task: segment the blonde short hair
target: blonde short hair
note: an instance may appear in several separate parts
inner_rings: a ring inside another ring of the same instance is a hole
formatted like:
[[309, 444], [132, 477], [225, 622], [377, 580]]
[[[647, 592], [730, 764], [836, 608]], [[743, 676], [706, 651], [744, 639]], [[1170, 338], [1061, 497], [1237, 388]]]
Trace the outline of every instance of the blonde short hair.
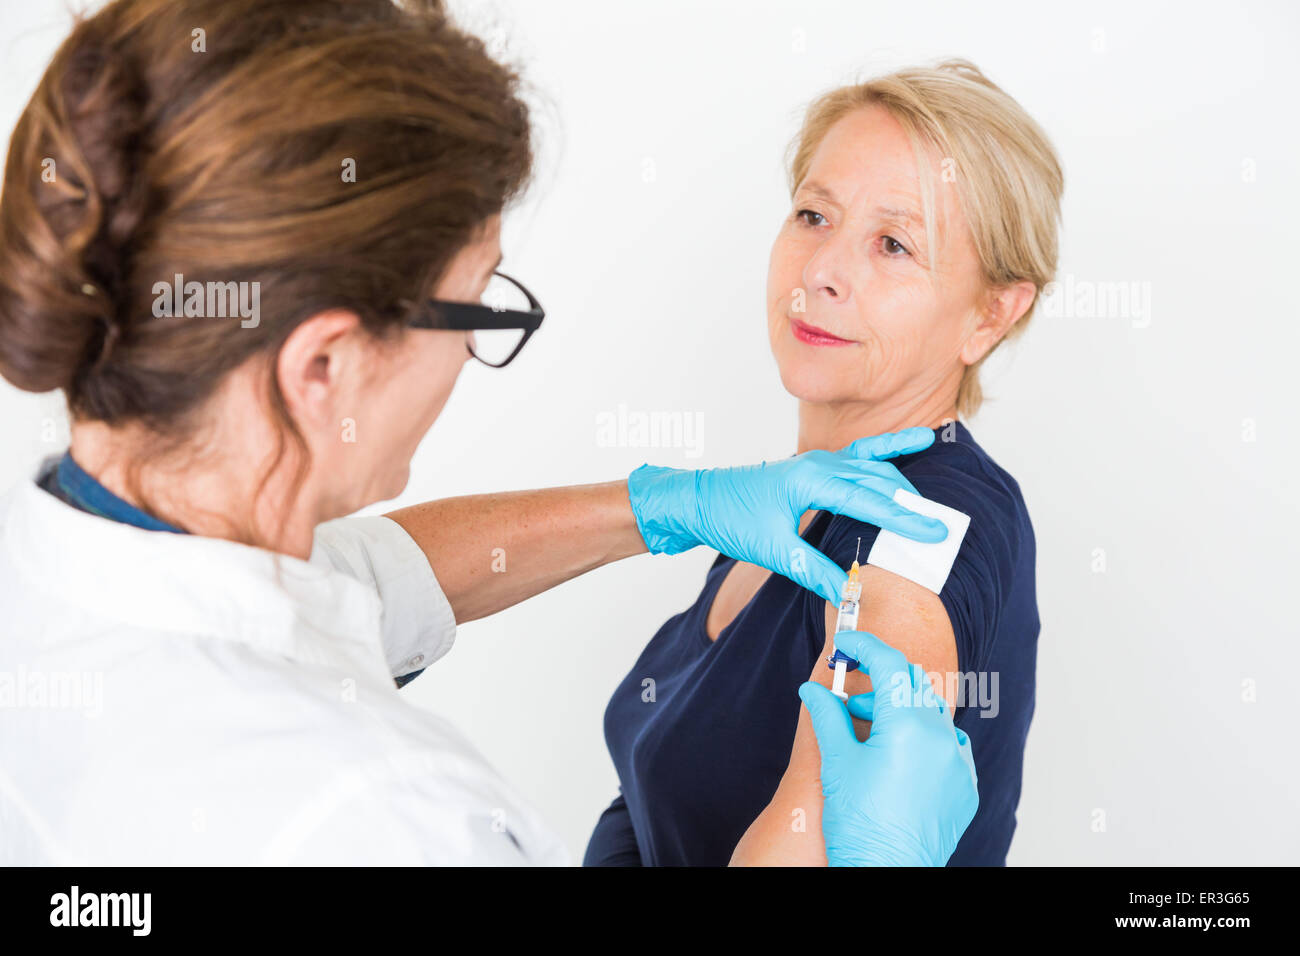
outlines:
[[[920, 168], [925, 168], [927, 151], [940, 157], [941, 175], [954, 177], [985, 283], [992, 289], [1028, 279], [1040, 294], [1055, 275], [1058, 257], [1058, 229], [1064, 180], [1059, 160], [1045, 132], [1022, 107], [967, 60], [951, 59], [930, 67], [908, 68], [826, 93], [810, 104], [792, 150], [790, 165], [791, 194], [803, 183], [816, 150], [829, 129], [846, 114], [864, 107], [880, 105], [899, 121], [912, 141]], [[959, 415], [972, 416], [984, 400], [977, 373], [984, 359], [965, 369], [956, 402]], [[928, 245], [934, 250], [933, 177], [920, 176]], [[1037, 301], [1037, 294], [1026, 315], [1004, 336], [1011, 339], [1022, 333]]]

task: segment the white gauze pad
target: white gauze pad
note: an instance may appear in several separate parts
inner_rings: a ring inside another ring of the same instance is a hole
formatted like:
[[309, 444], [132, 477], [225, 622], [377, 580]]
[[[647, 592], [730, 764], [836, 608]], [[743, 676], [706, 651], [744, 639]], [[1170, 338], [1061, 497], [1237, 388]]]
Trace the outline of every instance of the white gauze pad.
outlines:
[[942, 520], [948, 528], [948, 538], [936, 543], [922, 543], [883, 529], [879, 533], [867, 558], [867, 564], [879, 567], [909, 579], [938, 594], [949, 574], [970, 523], [970, 517], [964, 513], [899, 488], [894, 495], [895, 502], [917, 513]]

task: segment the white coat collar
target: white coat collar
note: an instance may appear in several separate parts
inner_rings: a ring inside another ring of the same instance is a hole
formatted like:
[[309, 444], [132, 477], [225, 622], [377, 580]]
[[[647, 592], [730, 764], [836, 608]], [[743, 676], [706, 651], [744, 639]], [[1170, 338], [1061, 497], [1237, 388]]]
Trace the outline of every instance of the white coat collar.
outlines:
[[352, 673], [369, 672], [392, 683], [381, 645], [381, 600], [370, 587], [330, 568], [226, 540], [142, 529], [80, 511], [26, 480], [18, 483], [0, 502], [0, 534], [10, 559], [31, 588], [45, 591], [51, 601], [73, 604], [98, 617], [145, 630], [211, 636], [245, 644], [299, 662], [331, 665]]

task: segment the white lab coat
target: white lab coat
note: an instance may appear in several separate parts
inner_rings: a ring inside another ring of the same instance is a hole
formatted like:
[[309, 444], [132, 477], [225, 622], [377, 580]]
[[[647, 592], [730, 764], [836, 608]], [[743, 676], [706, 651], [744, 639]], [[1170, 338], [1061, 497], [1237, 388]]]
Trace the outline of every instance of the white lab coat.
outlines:
[[392, 678], [428, 665], [449, 651], [456, 632], [452, 611], [419, 547], [395, 522], [381, 517], [343, 519], [320, 527], [310, 563], [223, 540], [144, 530], [81, 512], [25, 480], [0, 500], [0, 864], [555, 864], [567, 861], [560, 843], [458, 731], [400, 697]]

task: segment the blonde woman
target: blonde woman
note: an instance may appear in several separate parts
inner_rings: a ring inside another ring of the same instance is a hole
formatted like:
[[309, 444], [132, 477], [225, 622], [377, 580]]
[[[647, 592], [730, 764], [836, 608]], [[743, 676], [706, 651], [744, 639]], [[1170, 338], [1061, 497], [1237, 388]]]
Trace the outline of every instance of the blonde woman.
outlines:
[[[920, 494], [971, 515], [970, 528], [940, 594], [874, 566], [865, 569], [860, 627], [883, 637], [926, 671], [970, 739], [979, 773], [980, 808], [949, 863], [1001, 865], [1013, 835], [1026, 736], [1033, 709], [1037, 635], [1033, 529], [1017, 484], [976, 441], [964, 421], [980, 406], [979, 366], [1000, 343], [1022, 332], [1038, 295], [1056, 270], [1062, 171], [1046, 135], [1018, 104], [967, 61], [950, 61], [933, 68], [908, 69], [831, 92], [810, 105], [791, 165], [792, 205], [771, 249], [766, 323], [783, 385], [800, 402], [796, 451], [840, 448], [850, 437], [923, 425], [937, 432], [932, 446], [893, 461]], [[597, 824], [585, 857], [588, 865], [707, 865], [753, 861], [778, 849], [781, 860], [825, 864], [817, 742], [795, 691], [808, 678], [829, 685], [836, 606], [762, 568], [719, 556], [692, 606], [663, 625], [614, 694], [605, 715], [606, 738], [621, 781], [621, 793]], [[799, 526], [805, 540], [844, 566], [870, 550], [878, 529], [825, 512], [808, 512]], [[849, 675], [851, 695], [869, 691], [870, 683], [858, 671]], [[849, 704], [856, 717], [870, 715], [870, 697]], [[642, 697], [646, 678], [655, 680], [655, 700]], [[857, 719], [858, 734], [865, 739], [871, 724]]]

